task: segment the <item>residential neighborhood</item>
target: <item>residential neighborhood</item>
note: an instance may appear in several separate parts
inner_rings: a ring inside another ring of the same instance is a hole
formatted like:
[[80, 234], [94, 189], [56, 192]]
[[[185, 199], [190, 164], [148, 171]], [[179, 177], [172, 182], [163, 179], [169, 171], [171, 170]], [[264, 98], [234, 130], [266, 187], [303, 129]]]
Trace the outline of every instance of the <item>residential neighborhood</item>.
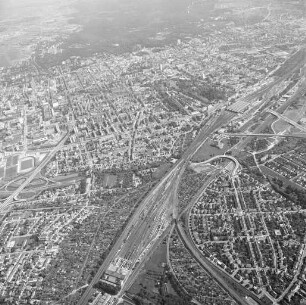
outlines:
[[257, 0], [151, 1], [44, 0], [0, 3], [0, 76], [0, 304], [85, 305], [188, 305], [195, 304], [299, 305], [306, 301], [306, 82], [305, 78], [306, 54], [306, 3], [302, 1]]

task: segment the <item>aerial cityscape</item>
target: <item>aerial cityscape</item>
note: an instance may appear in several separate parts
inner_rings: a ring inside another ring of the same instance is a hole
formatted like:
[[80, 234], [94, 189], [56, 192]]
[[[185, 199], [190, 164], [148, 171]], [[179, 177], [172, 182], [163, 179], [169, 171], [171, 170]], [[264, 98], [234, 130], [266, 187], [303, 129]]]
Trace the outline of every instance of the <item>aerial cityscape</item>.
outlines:
[[0, 304], [67, 305], [299, 305], [306, 304], [306, 0], [0, 0]]

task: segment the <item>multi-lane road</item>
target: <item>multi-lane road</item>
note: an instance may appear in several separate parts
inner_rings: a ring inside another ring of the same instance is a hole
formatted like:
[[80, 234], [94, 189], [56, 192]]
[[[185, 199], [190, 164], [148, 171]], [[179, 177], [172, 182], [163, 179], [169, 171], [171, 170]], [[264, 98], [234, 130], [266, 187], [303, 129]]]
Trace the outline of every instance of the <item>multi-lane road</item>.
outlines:
[[70, 132], [68, 132], [59, 142], [49, 153], [41, 162], [30, 174], [20, 186], [8, 197], [2, 202], [0, 204], [0, 213], [7, 209], [12, 203], [15, 199], [20, 193], [35, 177], [51, 160], [56, 153], [58, 151], [62, 148], [66, 140], [68, 139]]
[[292, 125], [298, 129], [299, 129], [303, 132], [306, 132], [306, 128], [300, 125], [295, 121], [294, 121], [283, 115], [273, 110], [270, 109], [266, 111], [270, 113], [271, 114], [272, 114], [280, 119], [281, 119]]

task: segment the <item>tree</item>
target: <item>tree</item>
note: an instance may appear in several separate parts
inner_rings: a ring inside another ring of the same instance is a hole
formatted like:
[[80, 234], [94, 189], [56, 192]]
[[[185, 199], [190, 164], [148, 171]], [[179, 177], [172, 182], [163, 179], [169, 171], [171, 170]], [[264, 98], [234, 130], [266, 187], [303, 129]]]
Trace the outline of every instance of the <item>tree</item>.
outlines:
[[93, 287], [103, 292], [107, 293], [111, 295], [116, 295], [120, 290], [120, 285], [116, 285], [116, 286], [109, 284], [106, 283], [102, 281], [98, 281]]

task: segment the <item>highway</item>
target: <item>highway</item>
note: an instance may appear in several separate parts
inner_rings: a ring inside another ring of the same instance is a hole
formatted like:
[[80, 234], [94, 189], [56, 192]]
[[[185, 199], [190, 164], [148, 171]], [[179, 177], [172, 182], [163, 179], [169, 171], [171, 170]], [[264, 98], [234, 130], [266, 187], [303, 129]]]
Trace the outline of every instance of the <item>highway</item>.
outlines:
[[50, 161], [56, 153], [58, 151], [62, 148], [65, 142], [68, 138], [70, 134], [70, 132], [68, 132], [59, 142], [49, 153], [41, 162], [30, 174], [22, 184], [8, 197], [2, 202], [0, 204], [0, 213], [2, 213], [5, 209], [9, 207], [9, 206], [15, 199], [19, 194], [35, 177]]
[[[27, 192], [31, 192], [38, 193], [46, 190], [55, 188], [60, 187], [60, 188], [67, 187], [77, 182], [82, 180], [83, 178], [84, 177], [80, 176], [72, 180], [73, 179], [69, 180], [60, 182], [55, 182], [51, 184], [46, 184], [42, 186], [29, 185], [31, 182], [23, 188], [19, 194], [15, 195], [15, 198], [13, 199], [17, 200], [20, 193], [22, 194]], [[0, 190], [0, 195], [4, 197], [6, 197], [10, 195], [16, 191], [4, 191]]]

